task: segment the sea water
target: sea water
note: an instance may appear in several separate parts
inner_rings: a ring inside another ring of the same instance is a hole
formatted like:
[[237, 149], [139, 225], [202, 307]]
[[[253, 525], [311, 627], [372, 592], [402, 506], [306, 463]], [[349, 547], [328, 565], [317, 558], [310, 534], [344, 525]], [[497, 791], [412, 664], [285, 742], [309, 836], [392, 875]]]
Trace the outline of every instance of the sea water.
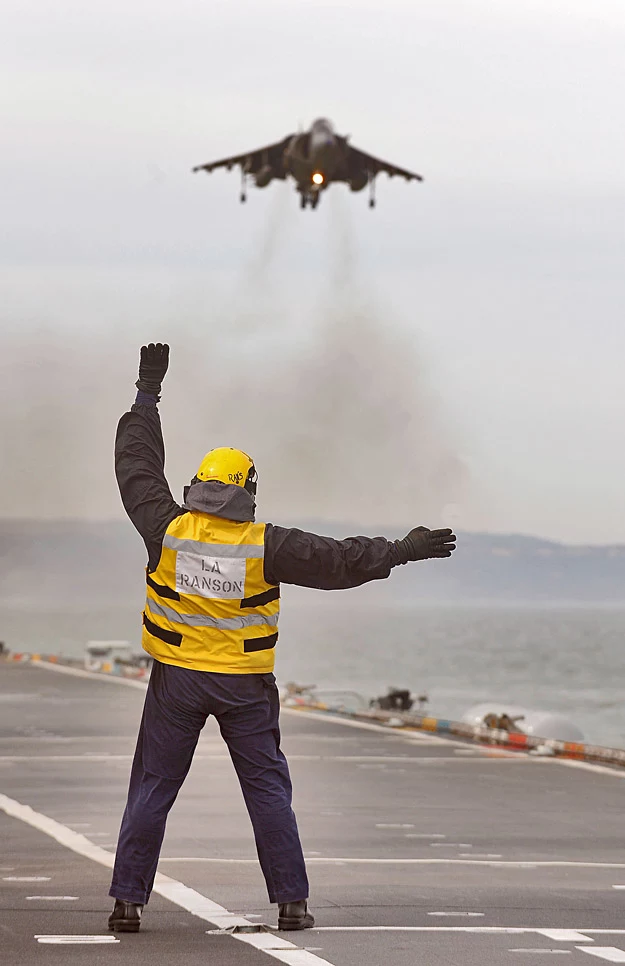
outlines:
[[[625, 748], [625, 608], [605, 606], [491, 604], [429, 605], [374, 600], [362, 591], [329, 593], [288, 588], [283, 588], [280, 637], [276, 651], [276, 674], [280, 683], [291, 681], [326, 688], [344, 688], [361, 692], [367, 699], [385, 693], [389, 685], [427, 694], [429, 713], [458, 719], [473, 703], [491, 700], [562, 712], [578, 724], [587, 741]], [[20, 609], [4, 606], [0, 611], [0, 637], [11, 650], [81, 656], [87, 640], [125, 639], [140, 648], [141, 603], [136, 606], [85, 611]]]

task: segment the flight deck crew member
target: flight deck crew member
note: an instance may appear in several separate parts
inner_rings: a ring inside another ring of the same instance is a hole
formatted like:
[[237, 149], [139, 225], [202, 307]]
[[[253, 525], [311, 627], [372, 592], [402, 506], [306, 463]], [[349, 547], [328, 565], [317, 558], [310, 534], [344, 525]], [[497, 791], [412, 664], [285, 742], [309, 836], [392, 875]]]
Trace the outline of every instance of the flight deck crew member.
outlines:
[[278, 927], [283, 930], [310, 928], [315, 921], [307, 908], [308, 880], [295, 817], [291, 807], [291, 784], [286, 760], [280, 749], [279, 700], [273, 672], [277, 631], [281, 582], [321, 589], [345, 589], [389, 576], [392, 567], [411, 561], [452, 555], [456, 539], [450, 530], [413, 529], [404, 539], [391, 542], [382, 537], [336, 540], [297, 530], [255, 522], [256, 471], [252, 459], [238, 449], [222, 448], [208, 452], [184, 493], [184, 505], [175, 503], [164, 475], [164, 447], [157, 405], [169, 358], [168, 345], [142, 346], [136, 402], [119, 422], [115, 448], [116, 473], [124, 508], [145, 542], [148, 558], [142, 646], [154, 659], [130, 779], [128, 798], [121, 825], [110, 894], [116, 901], [108, 923], [111, 930], [136, 932], [151, 892], [168, 815], [190, 767], [199, 736], [208, 716], [214, 714], [233, 761], [253, 827], [258, 855], [271, 903], [279, 904]]

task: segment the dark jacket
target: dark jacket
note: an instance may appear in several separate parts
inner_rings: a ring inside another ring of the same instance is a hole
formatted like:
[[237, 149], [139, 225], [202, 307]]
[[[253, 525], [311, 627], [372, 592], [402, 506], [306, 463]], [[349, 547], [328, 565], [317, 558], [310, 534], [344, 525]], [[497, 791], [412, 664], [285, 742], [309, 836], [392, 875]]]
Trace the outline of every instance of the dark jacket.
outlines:
[[[166, 530], [175, 517], [194, 510], [240, 521], [254, 520], [254, 504], [252, 498], [242, 487], [211, 482], [196, 483], [185, 490], [185, 506], [175, 503], [164, 474], [165, 453], [159, 414], [156, 405], [135, 403], [130, 411], [122, 416], [118, 426], [115, 447], [115, 468], [122, 501], [130, 519], [144, 540], [148, 555], [148, 571], [153, 572], [157, 567]], [[372, 580], [388, 577], [392, 567], [399, 563], [396, 546], [384, 537], [371, 538], [360, 536], [337, 540], [296, 529], [266, 524], [263, 577], [270, 584], [286, 583], [327, 590], [355, 587]]]

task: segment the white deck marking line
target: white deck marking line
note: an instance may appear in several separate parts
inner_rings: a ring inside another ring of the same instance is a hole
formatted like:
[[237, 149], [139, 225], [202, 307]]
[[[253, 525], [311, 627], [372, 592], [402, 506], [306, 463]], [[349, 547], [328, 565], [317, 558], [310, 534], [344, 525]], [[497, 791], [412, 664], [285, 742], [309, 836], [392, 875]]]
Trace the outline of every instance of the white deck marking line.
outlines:
[[387, 829], [405, 829], [409, 828], [412, 829], [416, 826], [411, 823], [376, 823], [374, 828]]
[[487, 914], [484, 912], [428, 912], [428, 916], [466, 916], [469, 918], [480, 916], [484, 916]]
[[612, 885], [612, 888], [618, 890], [625, 890], [625, 885], [615, 884], [617, 885]]
[[445, 839], [447, 835], [440, 833], [406, 833], [405, 836], [406, 838], [417, 839], [422, 839], [426, 840], [433, 839]]
[[[543, 861], [466, 859], [458, 858], [425, 858], [331, 857], [321, 856], [307, 859], [308, 863], [396, 865], [459, 865], [526, 869], [547, 868], [570, 868], [625, 869], [625, 863], [612, 863], [557, 860], [547, 860]], [[199, 863], [252, 864], [257, 862], [257, 858], [238, 858], [203, 856], [163, 856], [159, 862], [195, 862]]]
[[621, 950], [616, 947], [600, 947], [590, 948], [578, 946], [576, 948], [600, 959], [611, 962], [621, 963], [625, 963], [625, 951]]
[[257, 933], [253, 934], [234, 934], [234, 938], [255, 948], [290, 966], [318, 966], [322, 964], [330, 966], [327, 961], [321, 959], [308, 950], [297, 947], [293, 943], [268, 933]]
[[4, 876], [2, 881], [13, 882], [29, 882], [50, 881], [52, 877], [44, 876]]
[[[30, 744], [35, 743], [39, 746], [43, 746], [57, 744], [68, 744], [92, 742], [102, 743], [107, 745], [114, 741], [123, 741], [136, 742], [136, 735], [102, 735], [98, 734], [93, 736], [63, 736], [59, 735], [34, 737], [14, 735], [9, 737], [5, 736], [0, 737], [0, 748], [6, 745], [23, 744]], [[201, 742], [207, 742], [211, 739], [203, 738]]]
[[[471, 843], [458, 843], [448, 842], [434, 841], [430, 843], [430, 847], [437, 848], [465, 848], [465, 849], [473, 847]], [[472, 857], [472, 853], [471, 853], [469, 857]]]
[[77, 901], [80, 897], [72, 896], [60, 896], [43, 895], [39, 896], [27, 896], [25, 897], [27, 901], [33, 900], [48, 901]]
[[508, 952], [515, 953], [528, 953], [536, 955], [561, 954], [566, 955], [572, 954], [571, 950], [536, 948], [513, 948], [508, 950]]
[[[110, 869], [114, 866], [115, 855], [92, 842], [85, 836], [22, 803], [0, 793], [0, 809], [13, 818], [18, 819], [50, 837], [67, 848]], [[226, 908], [179, 881], [158, 872], [153, 891], [201, 919], [223, 930], [236, 925], [254, 926], [250, 920], [229, 912]], [[262, 949], [269, 955], [292, 966], [333, 966], [320, 958], [292, 944], [292, 950]], [[254, 945], [250, 940], [258, 934], [233, 934], [233, 938]], [[58, 937], [35, 937], [44, 942], [59, 942]], [[110, 941], [112, 937], [100, 937]], [[75, 936], [67, 940], [77, 941]]]
[[[301, 948], [281, 951], [272, 949], [260, 949], [264, 952], [276, 959], [290, 966], [311, 966], [322, 963], [330, 966], [327, 960], [323, 960], [313, 953]], [[236, 934], [235, 938], [245, 942], [249, 942], [250, 937]], [[250, 945], [255, 945], [251, 942]]]
[[488, 859], [501, 859], [503, 854], [477, 853], [460, 853], [458, 858], [465, 858]]
[[590, 939], [580, 931], [569, 929], [547, 929], [536, 930], [546, 938], [560, 942], [593, 942], [594, 940]]
[[[48, 761], [53, 762], [100, 762], [110, 760], [117, 761], [128, 760], [132, 760], [133, 756], [132, 754], [121, 755], [117, 754], [82, 754], [78, 755], [20, 755], [0, 756], [0, 762], [44, 762]], [[89, 827], [85, 824], [84, 826], [74, 826], [77, 827]]]
[[109, 944], [121, 941], [114, 936], [100, 935], [83, 936], [61, 935], [35, 935], [34, 938], [41, 944], [68, 944], [72, 945], [83, 944]]
[[[283, 949], [300, 950], [300, 947], [296, 947], [292, 942], [285, 940], [278, 936], [270, 933], [252, 933], [250, 934], [235, 934], [238, 936], [245, 937], [244, 941], [257, 948], [266, 951], [267, 949], [276, 950]], [[207, 935], [223, 935], [222, 930], [207, 930]]]
[[428, 765], [442, 762], [446, 763], [465, 764], [454, 757], [444, 756], [421, 757], [415, 756], [365, 755], [360, 756], [354, 755], [302, 755], [288, 752], [289, 761], [312, 761], [361, 762], [374, 762]]

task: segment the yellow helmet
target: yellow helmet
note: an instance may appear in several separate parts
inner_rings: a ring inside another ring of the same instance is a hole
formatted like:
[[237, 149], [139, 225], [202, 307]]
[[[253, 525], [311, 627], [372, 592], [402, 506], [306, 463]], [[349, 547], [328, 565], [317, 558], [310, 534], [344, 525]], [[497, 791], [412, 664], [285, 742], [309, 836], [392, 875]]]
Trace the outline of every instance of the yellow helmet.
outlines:
[[212, 450], [206, 454], [201, 463], [196, 475], [197, 481], [218, 481], [225, 484], [232, 484], [244, 487], [253, 497], [256, 492], [257, 473], [252, 458], [242, 451], [231, 447], [220, 447]]

